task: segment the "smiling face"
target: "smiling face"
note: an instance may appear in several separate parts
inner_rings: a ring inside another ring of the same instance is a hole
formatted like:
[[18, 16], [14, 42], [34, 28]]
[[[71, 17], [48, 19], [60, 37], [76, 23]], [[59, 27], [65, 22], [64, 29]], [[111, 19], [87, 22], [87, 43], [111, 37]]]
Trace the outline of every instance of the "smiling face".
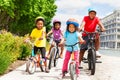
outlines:
[[40, 20], [38, 21], [37, 21], [36, 25], [38, 29], [42, 29], [43, 25], [44, 27], [44, 22]]
[[73, 24], [69, 24], [68, 29], [71, 33], [75, 32], [76, 29], [74, 25]]
[[94, 12], [90, 12], [89, 15], [90, 19], [94, 19], [96, 17], [96, 13]]

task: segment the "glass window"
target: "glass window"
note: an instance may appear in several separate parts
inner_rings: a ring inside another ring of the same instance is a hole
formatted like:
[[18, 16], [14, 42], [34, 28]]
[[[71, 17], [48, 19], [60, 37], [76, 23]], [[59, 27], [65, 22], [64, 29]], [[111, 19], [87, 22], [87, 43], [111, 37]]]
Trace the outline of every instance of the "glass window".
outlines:
[[117, 38], [120, 39], [120, 35], [117, 35]]
[[120, 29], [117, 29], [118, 32], [120, 32]]

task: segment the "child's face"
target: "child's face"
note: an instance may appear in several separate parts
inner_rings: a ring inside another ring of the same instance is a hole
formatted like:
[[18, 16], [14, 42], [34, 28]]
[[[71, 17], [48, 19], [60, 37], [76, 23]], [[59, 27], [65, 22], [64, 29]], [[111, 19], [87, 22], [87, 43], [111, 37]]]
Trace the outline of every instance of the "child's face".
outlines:
[[36, 24], [36, 25], [38, 29], [42, 29], [42, 28], [44, 25], [43, 21], [38, 21]]
[[68, 29], [71, 33], [75, 31], [76, 30], [74, 25], [72, 24], [70, 24], [68, 28]]
[[96, 15], [96, 13], [95, 12], [91, 12], [89, 13], [90, 19], [94, 19]]
[[55, 23], [55, 29], [59, 29], [60, 28], [60, 24], [59, 23]]

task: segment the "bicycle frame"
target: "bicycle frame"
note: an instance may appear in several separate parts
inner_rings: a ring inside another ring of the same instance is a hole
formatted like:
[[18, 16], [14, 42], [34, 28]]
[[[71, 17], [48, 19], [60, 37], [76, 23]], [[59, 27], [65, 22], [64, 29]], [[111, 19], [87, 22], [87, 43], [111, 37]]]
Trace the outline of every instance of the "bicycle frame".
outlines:
[[74, 56], [74, 51], [73, 53], [74, 49], [74, 46], [80, 42], [78, 42], [73, 45], [66, 45], [64, 46], [71, 47], [72, 47], [71, 56], [71, 61], [69, 65], [69, 69], [71, 78], [73, 80], [77, 80], [76, 68], [76, 64]]
[[[33, 50], [34, 44], [33, 43], [29, 41], [29, 42], [32, 46], [31, 56], [30, 57], [26, 63], [26, 70], [29, 74], [33, 74], [36, 70], [37, 64], [38, 63], [40, 68], [42, 72], [44, 71], [42, 67], [42, 61], [41, 54], [38, 55], [37, 53], [35, 56], [34, 52], [34, 48]], [[31, 71], [33, 67], [34, 71]], [[31, 66], [32, 66], [32, 67], [31, 68]]]
[[59, 56], [59, 45], [58, 47], [59, 41], [55, 41], [55, 44], [53, 48], [55, 48], [55, 52], [56, 50], [54, 57], [55, 60], [58, 53]]
[[88, 66], [90, 71], [91, 69], [91, 75], [94, 75], [95, 71], [95, 67], [96, 59], [96, 55], [95, 44], [96, 34], [100, 33], [98, 32], [89, 32], [83, 31], [87, 34], [88, 38]]
[[54, 47], [51, 48], [50, 57], [49, 64], [48, 68], [51, 69], [51, 65], [52, 67], [51, 63], [54, 62], [54, 67], [56, 67], [57, 61], [59, 57], [59, 45], [58, 47], [59, 41], [55, 41], [55, 43]]
[[[51, 42], [54, 41], [55, 43], [55, 45], [51, 48], [55, 48], [55, 52], [54, 59], [56, 58], [56, 53], [60, 54], [59, 53], [59, 45], [58, 47], [59, 41], [57, 40], [51, 40]], [[49, 35], [48, 39], [50, 39], [54, 37], [50, 37]]]

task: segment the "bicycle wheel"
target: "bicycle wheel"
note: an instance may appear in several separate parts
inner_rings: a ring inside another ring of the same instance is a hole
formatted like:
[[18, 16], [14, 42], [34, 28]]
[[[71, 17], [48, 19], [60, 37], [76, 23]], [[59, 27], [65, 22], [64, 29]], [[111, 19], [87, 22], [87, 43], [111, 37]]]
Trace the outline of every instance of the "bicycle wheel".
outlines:
[[70, 63], [69, 68], [71, 80], [77, 80], [76, 69], [76, 63], [74, 62], [72, 63]]
[[88, 54], [87, 58], [88, 62], [88, 69], [91, 70], [91, 50], [88, 50]]
[[89, 62], [89, 67], [91, 71], [91, 75], [94, 75], [95, 73], [95, 69], [96, 57], [96, 53], [94, 49], [90, 49], [89, 51], [91, 56], [89, 57], [92, 57], [88, 59], [91, 59], [87, 62]]
[[54, 61], [55, 48], [52, 48], [50, 53], [50, 57], [48, 67], [50, 70], [53, 65]]
[[54, 60], [54, 66], [55, 68], [58, 62], [59, 54], [59, 52], [56, 52]]
[[29, 60], [27, 60], [26, 63], [26, 68], [25, 72], [28, 72], [29, 62]]
[[36, 64], [34, 60], [33, 59], [29, 59], [26, 66], [27, 66], [27, 70], [29, 74], [33, 74], [35, 72], [36, 68]]

